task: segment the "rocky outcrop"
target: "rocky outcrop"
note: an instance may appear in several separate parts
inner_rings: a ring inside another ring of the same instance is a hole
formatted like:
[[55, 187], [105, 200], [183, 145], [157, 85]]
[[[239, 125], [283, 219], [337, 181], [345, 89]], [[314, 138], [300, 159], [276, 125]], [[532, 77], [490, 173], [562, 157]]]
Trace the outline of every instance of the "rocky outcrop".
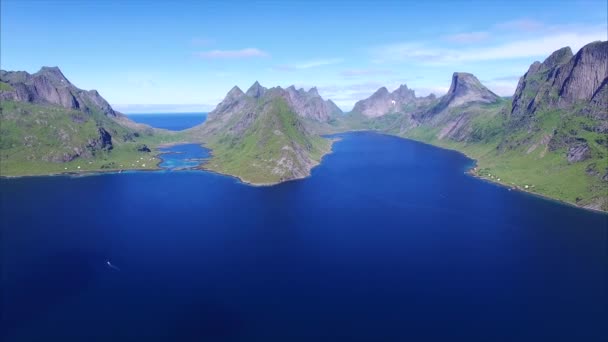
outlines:
[[473, 74], [460, 72], [455, 72], [452, 77], [452, 81], [449, 90], [445, 95], [441, 97], [439, 103], [431, 110], [433, 113], [437, 113], [447, 109], [473, 103], [484, 104], [489, 104], [498, 102], [500, 97], [481, 84], [481, 83]]
[[257, 105], [257, 100], [269, 96], [276, 96], [281, 97], [286, 100], [292, 110], [301, 117], [324, 123], [343, 113], [331, 100], [324, 100], [319, 94], [316, 88], [312, 88], [306, 92], [303, 88], [298, 90], [293, 86], [284, 89], [280, 87], [276, 87], [268, 89], [262, 86], [256, 81], [244, 94], [239, 87], [233, 87], [222, 101], [216, 107], [213, 111], [209, 113], [209, 118], [220, 118], [224, 121], [231, 117], [233, 113], [244, 111], [248, 111], [252, 113]]
[[[297, 90], [293, 85], [284, 90], [284, 94], [281, 94], [287, 101], [294, 111], [294, 112], [303, 117], [320, 122], [326, 122], [338, 115], [342, 114], [342, 112], [334, 103], [329, 100], [324, 100], [319, 94], [316, 88], [314, 87], [307, 91], [301, 88]], [[281, 90], [280, 86], [278, 89]]]
[[4, 90], [0, 90], [0, 99], [46, 105], [46, 104], [57, 105], [69, 109], [79, 110], [84, 112], [99, 111], [108, 116], [116, 116], [116, 114], [107, 101], [104, 100], [96, 90], [86, 91], [75, 87], [63, 74], [59, 68], [55, 67], [43, 67], [36, 73], [32, 74], [22, 71], [12, 72], [0, 71], [0, 81], [9, 85], [10, 89]]
[[595, 42], [585, 46], [567, 63], [560, 69], [560, 73], [556, 75], [555, 83], [559, 88], [559, 95], [558, 106], [563, 107], [570, 106], [581, 100], [586, 102], [591, 100], [595, 97], [602, 104], [606, 104], [606, 99], [600, 100], [596, 95], [606, 91], [600, 89], [605, 87], [608, 82], [608, 41], [606, 42]]
[[245, 95], [255, 98], [259, 98], [263, 96], [267, 89], [261, 86], [257, 80], [248, 90]]
[[409, 111], [420, 105], [421, 103], [431, 98], [417, 98], [415, 94], [414, 90], [408, 88], [407, 85], [402, 85], [391, 93], [386, 87], [381, 87], [373, 94], [368, 98], [357, 102], [351, 112], [362, 114], [368, 117], [373, 118], [392, 113], [401, 113]]
[[605, 94], [605, 89], [608, 78], [608, 42], [593, 42], [583, 47], [574, 56], [569, 46], [556, 51], [541, 63], [537, 61], [531, 65], [528, 71], [520, 80], [514, 95], [512, 104], [511, 117], [515, 119], [522, 119], [529, 118], [540, 109], [554, 108], [559, 109], [569, 108], [578, 103], [589, 104], [592, 108], [585, 111], [597, 113], [599, 117], [606, 116], [606, 109], [602, 110], [608, 103]]

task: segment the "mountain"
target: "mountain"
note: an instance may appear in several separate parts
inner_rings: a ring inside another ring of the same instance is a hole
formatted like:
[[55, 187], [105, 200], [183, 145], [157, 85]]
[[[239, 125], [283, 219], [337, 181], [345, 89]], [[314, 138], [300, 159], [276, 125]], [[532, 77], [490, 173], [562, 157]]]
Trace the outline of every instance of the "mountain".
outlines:
[[0, 174], [4, 176], [10, 175], [39, 174], [106, 169], [153, 168], [155, 163], [151, 162], [147, 163], [148, 167], [142, 167], [140, 162], [136, 167], [134, 160], [136, 156], [149, 149], [145, 144], [151, 144], [161, 136], [161, 131], [135, 123], [122, 114], [113, 110], [106, 100], [95, 90], [86, 91], [78, 88], [71, 83], [57, 67], [44, 67], [32, 75], [23, 71], [0, 71], [0, 159]]
[[488, 104], [496, 103], [500, 101], [500, 97], [481, 84], [481, 82], [473, 75], [469, 73], [455, 72], [452, 77], [452, 81], [448, 92], [441, 98], [439, 102], [431, 111], [435, 113], [451, 108], [473, 103]]
[[577, 54], [573, 55], [569, 47], [563, 48], [554, 52], [543, 63], [537, 62], [533, 63], [527, 72], [520, 80], [514, 95], [511, 115], [513, 119], [519, 120], [528, 118], [539, 111], [547, 108], [560, 109], [567, 109], [578, 103], [582, 103], [587, 106], [592, 106], [587, 111], [598, 114], [600, 118], [605, 117], [607, 104], [606, 98], [603, 94], [607, 86], [606, 77], [608, 65], [601, 62], [608, 59], [608, 42], [594, 42], [583, 47]]
[[501, 98], [488, 89], [473, 74], [458, 72], [453, 74], [449, 91], [441, 98], [422, 101], [404, 86], [391, 94], [384, 86], [367, 99], [358, 102], [352, 112], [339, 121], [333, 132], [361, 129], [369, 129], [413, 139], [463, 152], [477, 160], [477, 167], [472, 171], [477, 176], [588, 208], [608, 210], [608, 109], [608, 42], [593, 42], [583, 47], [575, 54], [567, 47], [555, 51], [542, 62], [534, 62], [520, 80], [512, 98]]
[[353, 112], [363, 112], [373, 117], [362, 119], [355, 114], [347, 116], [342, 125], [342, 130], [357, 129], [373, 129], [461, 151], [477, 160], [476, 175], [514, 187], [544, 195], [588, 208], [608, 210], [608, 72], [608, 42], [593, 42], [583, 47], [575, 55], [568, 47], [557, 50], [542, 62], [534, 62], [520, 80], [512, 99], [501, 98], [481, 84], [473, 74], [454, 72], [448, 93], [436, 100], [417, 107], [405, 106], [391, 111], [393, 115], [385, 115], [388, 102], [395, 96], [382, 88], [367, 100], [360, 101]]
[[257, 184], [268, 184], [286, 180], [306, 177], [310, 172], [311, 168], [318, 164], [322, 156], [330, 150], [330, 142], [320, 137], [307, 128], [307, 120], [326, 121], [338, 112], [333, 109], [331, 102], [323, 100], [314, 88], [307, 92], [301, 89], [297, 91], [293, 86], [286, 89], [279, 87], [267, 89], [256, 82], [245, 92], [235, 86], [208, 116], [207, 121], [189, 131], [194, 140], [202, 140], [213, 152], [213, 158], [203, 166], [211, 170], [236, 176], [246, 182]]
[[374, 118], [393, 113], [399, 113], [411, 111], [418, 107], [426, 105], [434, 100], [436, 96], [432, 95], [424, 98], [417, 98], [415, 94], [414, 90], [408, 89], [407, 85], [402, 85], [391, 93], [386, 87], [381, 87], [367, 99], [361, 100], [356, 103], [352, 111], [354, 113], [361, 114], [369, 118]]
[[0, 92], [0, 100], [8, 100], [46, 105], [58, 105], [64, 108], [90, 112], [94, 110], [98, 110], [109, 116], [116, 116], [116, 114], [109, 104], [100, 95], [96, 90], [85, 91], [78, 88], [71, 84], [58, 67], [42, 67], [41, 70], [33, 74], [22, 71], [14, 72], [0, 71], [0, 80], [9, 85], [11, 89]]
[[289, 105], [299, 116], [320, 122], [326, 122], [343, 113], [331, 100], [324, 100], [319, 94], [316, 88], [314, 87], [307, 91], [301, 88], [297, 90], [293, 85], [283, 90], [286, 92], [280, 96], [284, 97]]

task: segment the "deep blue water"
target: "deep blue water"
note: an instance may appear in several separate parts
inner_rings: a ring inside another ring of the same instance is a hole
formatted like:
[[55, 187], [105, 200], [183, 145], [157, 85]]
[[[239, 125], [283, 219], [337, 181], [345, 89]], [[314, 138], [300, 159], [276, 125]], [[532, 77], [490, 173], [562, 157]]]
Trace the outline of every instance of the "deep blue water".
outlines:
[[[1, 180], [3, 341], [458, 341], [606, 341], [608, 308], [607, 215], [582, 210], [504, 188], [470, 177], [464, 173], [472, 162], [461, 154], [398, 138], [370, 133], [346, 134], [309, 178], [269, 187], [250, 187], [226, 176], [198, 171], [137, 172], [73, 178], [65, 176]], [[187, 146], [183, 158], [204, 157], [205, 152]], [[108, 260], [119, 270], [106, 266]]]
[[146, 124], [158, 128], [162, 128], [175, 131], [187, 129], [202, 123], [206, 120], [207, 113], [169, 113], [165, 114], [161, 113], [153, 114], [145, 114], [129, 114], [128, 117], [135, 122]]

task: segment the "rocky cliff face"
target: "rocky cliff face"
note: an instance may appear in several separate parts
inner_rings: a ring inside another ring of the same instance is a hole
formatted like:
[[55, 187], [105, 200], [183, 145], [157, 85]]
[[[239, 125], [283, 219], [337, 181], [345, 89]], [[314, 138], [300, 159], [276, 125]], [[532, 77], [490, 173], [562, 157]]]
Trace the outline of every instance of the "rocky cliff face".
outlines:
[[342, 111], [330, 100], [324, 100], [318, 93], [317, 89], [313, 87], [308, 92], [301, 88], [297, 90], [294, 86], [290, 86], [280, 95], [286, 99], [289, 105], [293, 108], [294, 112], [303, 117], [311, 119], [320, 122], [326, 122], [338, 115], [342, 114]]
[[608, 79], [608, 42], [594, 42], [583, 47], [575, 56], [569, 47], [563, 48], [554, 52], [542, 63], [536, 62], [530, 66], [529, 71], [520, 79], [513, 98], [511, 114], [512, 118], [518, 120], [524, 120], [531, 117], [540, 110], [545, 110], [550, 108], [559, 109], [567, 109], [578, 103], [594, 107], [586, 109], [588, 113], [595, 113], [595, 117], [606, 117], [606, 100], [603, 94]]
[[213, 111], [209, 113], [209, 118], [218, 117], [222, 117], [225, 119], [231, 116], [233, 112], [238, 112], [255, 106], [255, 100], [263, 98], [270, 93], [273, 96], [281, 97], [286, 100], [289, 105], [294, 112], [301, 117], [324, 123], [343, 113], [331, 100], [324, 100], [318, 93], [317, 88], [312, 88], [306, 92], [304, 89], [296, 89], [293, 85], [285, 89], [280, 87], [268, 88], [261, 86], [257, 81], [244, 93], [236, 86], [230, 91], [224, 99]]
[[420, 98], [416, 97], [414, 90], [408, 89], [407, 85], [402, 85], [391, 93], [386, 87], [382, 87], [368, 98], [357, 102], [351, 112], [362, 114], [367, 117], [374, 118], [393, 113], [401, 113], [411, 111], [420, 106], [430, 101], [434, 100], [434, 94], [432, 97]]
[[491, 104], [499, 101], [500, 97], [481, 84], [481, 82], [473, 75], [469, 73], [455, 72], [452, 77], [452, 81], [448, 93], [441, 97], [439, 103], [433, 108], [432, 112], [439, 112], [447, 109], [472, 103], [485, 104]]
[[42, 67], [38, 72], [31, 74], [22, 71], [14, 72], [0, 71], [0, 81], [10, 86], [10, 89], [0, 91], [0, 100], [10, 100], [44, 105], [47, 104], [58, 105], [67, 109], [72, 109], [87, 112], [94, 110], [99, 110], [108, 116], [116, 116], [116, 114], [109, 104], [99, 94], [96, 90], [86, 91], [78, 88], [71, 84], [58, 67]]

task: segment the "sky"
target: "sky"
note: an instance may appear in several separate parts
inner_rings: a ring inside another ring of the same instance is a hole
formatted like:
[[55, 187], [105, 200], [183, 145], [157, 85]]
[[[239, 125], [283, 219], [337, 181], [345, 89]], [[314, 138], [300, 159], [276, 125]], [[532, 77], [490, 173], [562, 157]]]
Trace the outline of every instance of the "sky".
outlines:
[[590, 41], [607, 40], [607, 0], [503, 1], [328, 1], [139, 1], [48, 1], [2, 0], [0, 4], [0, 65], [3, 70], [23, 70], [34, 73], [44, 66], [58, 66], [72, 83], [82, 89], [95, 89], [118, 110], [125, 112], [197, 112], [212, 110], [235, 84], [245, 91], [257, 80], [266, 87], [295, 85], [306, 89], [316, 86], [323, 97], [331, 99], [348, 112], [356, 101], [367, 97], [383, 85], [392, 90], [404, 83], [418, 95], [443, 94], [448, 90], [453, 72], [472, 72], [492, 91], [503, 96], [511, 96], [519, 79], [535, 60], [541, 61], [558, 48], [570, 46], [575, 52]]

